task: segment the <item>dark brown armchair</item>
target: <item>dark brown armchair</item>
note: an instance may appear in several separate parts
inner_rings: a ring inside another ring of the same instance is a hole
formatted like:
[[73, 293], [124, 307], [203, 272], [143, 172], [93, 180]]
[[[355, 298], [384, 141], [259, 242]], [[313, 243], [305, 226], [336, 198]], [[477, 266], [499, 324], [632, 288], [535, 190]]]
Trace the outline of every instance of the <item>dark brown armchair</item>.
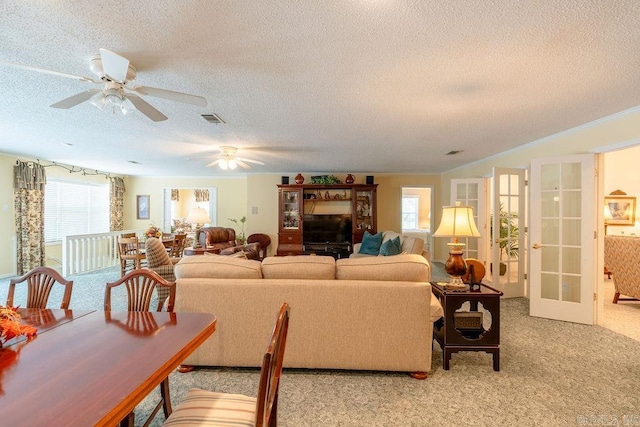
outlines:
[[216, 227], [202, 227], [200, 231], [199, 241], [202, 246], [211, 249], [215, 249], [222, 250], [226, 248], [236, 246], [236, 234], [234, 228]]
[[267, 249], [271, 242], [269, 235], [265, 234], [258, 233], [256, 234], [251, 234], [247, 239], [247, 243], [258, 243], [259, 247], [258, 248], [258, 260], [263, 260], [267, 255]]

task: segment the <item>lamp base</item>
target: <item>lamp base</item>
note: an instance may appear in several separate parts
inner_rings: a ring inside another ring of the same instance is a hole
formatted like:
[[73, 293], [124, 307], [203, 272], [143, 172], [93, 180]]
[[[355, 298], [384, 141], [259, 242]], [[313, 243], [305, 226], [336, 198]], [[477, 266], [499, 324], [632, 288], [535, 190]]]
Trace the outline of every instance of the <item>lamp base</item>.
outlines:
[[462, 281], [461, 276], [450, 276], [450, 282], [446, 284], [446, 288], [451, 289], [462, 289], [467, 288], [467, 285]]
[[195, 240], [193, 244], [193, 248], [196, 249], [198, 249], [202, 247], [202, 246], [199, 239], [201, 230], [201, 226], [197, 225], [195, 234], [196, 234]]
[[461, 278], [461, 277], [466, 274], [467, 267], [462, 255], [461, 244], [456, 243], [454, 244], [449, 244], [450, 248], [449, 257], [445, 265], [445, 271], [450, 275], [451, 279], [446, 288], [457, 289], [461, 289], [466, 287]]

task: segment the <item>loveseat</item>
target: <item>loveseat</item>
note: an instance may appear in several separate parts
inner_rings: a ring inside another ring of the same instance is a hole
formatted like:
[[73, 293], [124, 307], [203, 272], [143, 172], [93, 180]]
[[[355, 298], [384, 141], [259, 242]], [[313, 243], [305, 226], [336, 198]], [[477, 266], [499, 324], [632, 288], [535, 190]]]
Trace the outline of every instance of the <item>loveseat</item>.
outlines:
[[442, 316], [442, 307], [430, 290], [430, 265], [421, 255], [407, 254], [391, 257], [351, 258], [336, 260], [328, 256], [301, 256], [267, 257], [262, 262], [224, 256], [186, 257], [176, 265], [177, 290], [175, 312], [209, 312], [215, 314], [218, 320], [216, 332], [185, 361], [184, 365], [207, 366], [260, 367], [265, 346], [265, 337], [269, 335], [274, 312], [285, 301], [292, 307], [284, 366], [292, 368], [403, 371], [414, 373], [416, 377], [425, 376], [431, 368], [433, 322]]
[[[424, 240], [419, 237], [403, 235], [393, 231], [384, 231], [382, 234], [382, 239], [381, 243], [383, 244], [398, 237], [401, 245], [401, 252], [409, 254], [416, 254], [421, 255], [428, 260], [431, 256], [424, 249]], [[353, 253], [349, 256], [352, 258], [377, 256], [378, 252], [366, 254], [359, 252], [363, 243], [357, 243], [353, 245]]]

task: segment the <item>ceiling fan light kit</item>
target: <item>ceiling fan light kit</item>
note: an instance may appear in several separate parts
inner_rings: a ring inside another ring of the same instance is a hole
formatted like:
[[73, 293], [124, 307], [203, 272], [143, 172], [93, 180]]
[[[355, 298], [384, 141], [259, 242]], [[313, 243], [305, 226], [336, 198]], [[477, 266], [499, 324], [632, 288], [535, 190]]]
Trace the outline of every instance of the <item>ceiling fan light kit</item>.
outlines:
[[89, 65], [90, 70], [97, 76], [99, 80], [87, 77], [63, 73], [20, 64], [4, 63], [11, 66], [37, 72], [75, 79], [85, 82], [103, 85], [102, 89], [94, 89], [77, 94], [51, 105], [51, 107], [61, 109], [68, 109], [88, 100], [93, 105], [102, 110], [106, 107], [111, 107], [114, 113], [118, 108], [123, 114], [138, 110], [153, 121], [164, 121], [167, 117], [134, 93], [205, 107], [208, 103], [204, 97], [158, 88], [143, 86], [131, 86], [131, 82], [136, 79], [136, 69], [130, 64], [129, 60], [113, 52], [100, 48], [99, 55], [92, 58]]
[[238, 148], [231, 146], [220, 146], [220, 154], [218, 155], [218, 159], [208, 164], [207, 167], [211, 167], [217, 165], [222, 169], [225, 170], [229, 169], [234, 170], [239, 166], [244, 169], [250, 169], [250, 166], [246, 163], [251, 163], [260, 165], [264, 165], [264, 163], [260, 161], [245, 158], [236, 156]]

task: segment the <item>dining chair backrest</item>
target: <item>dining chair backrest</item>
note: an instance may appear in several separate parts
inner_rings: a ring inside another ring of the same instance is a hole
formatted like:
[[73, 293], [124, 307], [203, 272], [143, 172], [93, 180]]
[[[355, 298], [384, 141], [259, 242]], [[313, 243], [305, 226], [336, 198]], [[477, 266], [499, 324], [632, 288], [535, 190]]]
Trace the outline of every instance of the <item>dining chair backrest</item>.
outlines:
[[128, 233], [123, 233], [119, 236], [121, 237], [128, 238], [132, 237], [136, 237], [136, 233], [134, 232], [130, 232]]
[[175, 234], [174, 237], [173, 244], [171, 248], [170, 257], [175, 258], [179, 258], [183, 256], [183, 252], [185, 247], [186, 239], [187, 235], [186, 234]]
[[[166, 307], [166, 311], [173, 312], [175, 301], [176, 289], [175, 282], [168, 282], [152, 270], [144, 269], [137, 269], [128, 273], [115, 282], [107, 283], [105, 288], [104, 307], [105, 312], [111, 310], [111, 290], [121, 285], [125, 285], [127, 293], [127, 311], [150, 311], [151, 300], [157, 286], [161, 286], [169, 288], [169, 295]], [[161, 311], [162, 307], [160, 304], [155, 311]]]
[[290, 306], [285, 302], [281, 307], [266, 351], [262, 363], [258, 393], [257, 397], [256, 422], [256, 427], [267, 426], [275, 426], [277, 422], [277, 409], [279, 386], [288, 331], [288, 326], [290, 314]]
[[40, 266], [31, 270], [21, 277], [10, 280], [7, 302], [7, 306], [12, 307], [14, 298], [15, 288], [17, 284], [27, 281], [28, 286], [26, 308], [46, 308], [50, 293], [56, 282], [65, 287], [60, 309], [68, 309], [71, 297], [73, 285], [73, 281], [64, 279], [56, 270], [49, 267]]
[[140, 252], [138, 238], [134, 236], [135, 237], [118, 237], [118, 254], [120, 259], [121, 271], [121, 276], [124, 276], [130, 263], [131, 270], [140, 269], [142, 260], [145, 259], [145, 255]]

